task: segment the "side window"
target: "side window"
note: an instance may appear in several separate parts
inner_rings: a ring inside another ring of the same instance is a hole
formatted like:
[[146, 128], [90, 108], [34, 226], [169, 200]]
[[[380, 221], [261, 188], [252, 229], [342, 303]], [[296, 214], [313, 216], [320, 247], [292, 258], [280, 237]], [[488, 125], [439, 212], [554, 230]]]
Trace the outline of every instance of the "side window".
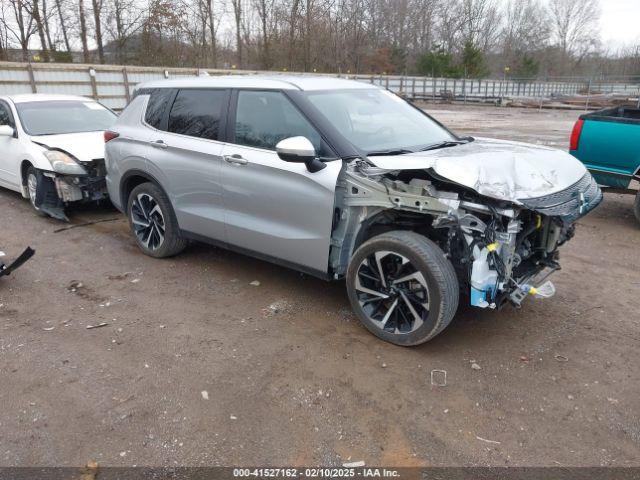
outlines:
[[274, 150], [279, 141], [289, 137], [303, 136], [309, 139], [313, 144], [320, 156], [326, 156], [320, 135], [296, 108], [285, 95], [280, 92], [250, 91], [239, 91], [236, 114], [235, 129], [235, 144]]
[[162, 122], [165, 111], [174, 91], [170, 89], [155, 89], [150, 92], [150, 97], [145, 114], [145, 122], [151, 126], [158, 129], [162, 129]]
[[8, 105], [3, 102], [0, 102], [0, 125], [8, 125], [13, 127], [14, 125], [13, 118], [9, 109]]
[[222, 108], [227, 95], [225, 90], [180, 90], [171, 108], [168, 125], [168, 131], [184, 135], [214, 140], [218, 139]]

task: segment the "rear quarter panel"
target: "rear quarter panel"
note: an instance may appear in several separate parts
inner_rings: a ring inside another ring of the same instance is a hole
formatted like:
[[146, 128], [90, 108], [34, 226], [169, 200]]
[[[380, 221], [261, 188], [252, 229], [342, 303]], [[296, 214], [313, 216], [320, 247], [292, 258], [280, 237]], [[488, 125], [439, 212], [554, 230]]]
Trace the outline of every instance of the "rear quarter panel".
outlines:
[[146, 171], [147, 163], [149, 129], [142, 124], [142, 113], [149, 96], [137, 96], [121, 114], [116, 123], [111, 130], [119, 134], [119, 137], [105, 144], [105, 162], [107, 170], [106, 182], [111, 201], [119, 210], [124, 211], [125, 206], [121, 196], [121, 185], [123, 174], [133, 170]]

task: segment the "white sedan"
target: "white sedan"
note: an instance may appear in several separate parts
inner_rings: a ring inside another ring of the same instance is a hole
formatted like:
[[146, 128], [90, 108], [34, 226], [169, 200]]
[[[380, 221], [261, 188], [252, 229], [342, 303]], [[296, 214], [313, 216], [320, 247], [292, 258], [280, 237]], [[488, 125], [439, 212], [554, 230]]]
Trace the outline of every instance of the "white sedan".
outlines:
[[24, 197], [29, 199], [37, 213], [65, 220], [64, 208], [68, 203], [94, 201], [106, 198], [103, 132], [115, 122], [116, 116], [113, 112], [94, 100], [77, 96], [38, 94], [0, 96], [0, 186], [20, 192]]

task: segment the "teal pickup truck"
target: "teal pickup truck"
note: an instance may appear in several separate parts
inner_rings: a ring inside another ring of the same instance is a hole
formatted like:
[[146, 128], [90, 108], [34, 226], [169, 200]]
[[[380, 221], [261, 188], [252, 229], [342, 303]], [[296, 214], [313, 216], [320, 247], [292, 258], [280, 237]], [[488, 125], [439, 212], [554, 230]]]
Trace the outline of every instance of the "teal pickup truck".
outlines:
[[570, 142], [570, 153], [585, 164], [596, 180], [604, 190], [635, 194], [634, 212], [640, 222], [640, 194], [637, 189], [632, 189], [632, 180], [640, 181], [640, 108], [624, 107], [616, 107], [598, 111], [580, 116], [573, 129]]

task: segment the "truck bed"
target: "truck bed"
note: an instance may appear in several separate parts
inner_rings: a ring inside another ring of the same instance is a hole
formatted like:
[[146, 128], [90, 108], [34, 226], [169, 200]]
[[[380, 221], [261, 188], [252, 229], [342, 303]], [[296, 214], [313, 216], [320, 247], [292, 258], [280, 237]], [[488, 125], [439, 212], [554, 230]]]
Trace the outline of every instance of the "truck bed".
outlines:
[[577, 135], [577, 148], [573, 149], [575, 141], [572, 137], [572, 148], [570, 153], [583, 162], [601, 186], [619, 189], [628, 189], [633, 178], [640, 179], [640, 109], [632, 107], [619, 106], [581, 115], [574, 129], [574, 136]]

